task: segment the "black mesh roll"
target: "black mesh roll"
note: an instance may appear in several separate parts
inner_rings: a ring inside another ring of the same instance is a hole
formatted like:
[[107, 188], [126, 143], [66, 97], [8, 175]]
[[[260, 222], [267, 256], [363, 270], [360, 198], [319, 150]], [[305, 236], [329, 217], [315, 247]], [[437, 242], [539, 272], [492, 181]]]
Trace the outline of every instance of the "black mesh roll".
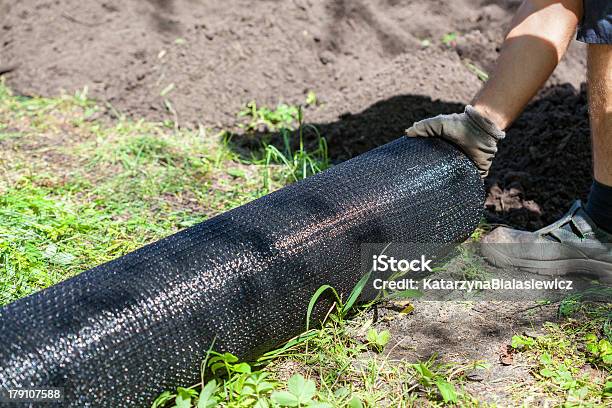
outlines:
[[66, 398], [62, 406], [79, 407], [147, 406], [161, 390], [198, 382], [201, 362], [215, 335], [215, 350], [229, 351], [243, 358], [254, 358], [304, 330], [307, 305], [314, 292], [323, 284], [330, 284], [346, 297], [360, 278], [360, 245], [369, 242], [460, 242], [470, 235], [480, 219], [484, 192], [476, 167], [457, 149], [439, 140], [401, 138], [337, 166], [88, 271], [73, 278], [0, 309], [0, 384], [6, 387], [25, 386], [64, 386]]

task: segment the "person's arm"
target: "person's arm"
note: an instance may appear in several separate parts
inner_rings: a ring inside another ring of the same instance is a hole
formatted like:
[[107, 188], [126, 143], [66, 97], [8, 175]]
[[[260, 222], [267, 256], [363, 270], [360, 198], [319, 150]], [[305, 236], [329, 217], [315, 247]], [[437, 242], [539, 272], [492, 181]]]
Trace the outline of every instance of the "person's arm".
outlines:
[[524, 0], [512, 22], [510, 30], [502, 46], [501, 51], [491, 76], [463, 114], [442, 115], [415, 123], [406, 133], [410, 137], [441, 137], [456, 144], [472, 159], [479, 169], [483, 177], [487, 175], [492, 161], [497, 150], [497, 142], [505, 136], [504, 130], [514, 121], [549, 77], [566, 51], [578, 23], [582, 15], [582, 0]]
[[517, 118], [528, 103], [547, 80], [565, 53], [582, 16], [582, 0], [526, 0], [521, 5], [511, 24], [511, 28], [505, 39], [491, 77], [472, 102], [475, 109], [495, 123], [499, 129], [506, 129]]

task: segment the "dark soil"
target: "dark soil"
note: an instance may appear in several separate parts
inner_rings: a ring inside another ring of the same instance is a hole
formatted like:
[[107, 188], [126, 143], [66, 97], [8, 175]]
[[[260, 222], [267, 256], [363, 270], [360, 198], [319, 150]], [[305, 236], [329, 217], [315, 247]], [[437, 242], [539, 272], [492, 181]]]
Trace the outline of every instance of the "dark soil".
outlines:
[[[335, 161], [343, 160], [401, 135], [413, 121], [432, 115], [462, 110], [482, 84], [467, 66], [468, 62], [488, 71], [494, 62], [505, 29], [520, 0], [403, 1], [399, 0], [295, 0], [291, 1], [203, 0], [25, 0], [18, 2], [0, 0], [0, 65], [10, 87], [23, 95], [51, 95], [88, 88], [89, 95], [128, 115], [158, 120], [175, 118], [163, 105], [166, 99], [176, 113], [181, 126], [204, 126], [230, 129], [236, 126], [236, 113], [251, 99], [260, 104], [303, 103], [306, 93], [313, 89], [323, 104], [306, 112], [306, 119], [318, 126], [330, 145], [330, 153]], [[577, 197], [584, 198], [591, 182], [584, 94], [573, 90], [584, 81], [584, 49], [575, 43], [547, 86], [553, 87], [540, 95], [510, 131], [489, 178], [489, 220], [525, 228], [537, 228], [557, 218]], [[458, 33], [456, 40], [444, 45], [440, 39], [450, 31]], [[242, 148], [254, 144], [241, 140]]]
[[498, 155], [487, 180], [489, 194], [487, 198], [487, 214], [490, 221], [531, 229], [538, 229], [558, 219], [567, 211], [574, 200], [579, 199], [586, 200], [591, 182], [591, 157], [587, 103], [585, 90], [578, 91], [569, 85], [548, 88], [538, 100], [531, 104], [509, 131], [506, 140], [502, 141]]

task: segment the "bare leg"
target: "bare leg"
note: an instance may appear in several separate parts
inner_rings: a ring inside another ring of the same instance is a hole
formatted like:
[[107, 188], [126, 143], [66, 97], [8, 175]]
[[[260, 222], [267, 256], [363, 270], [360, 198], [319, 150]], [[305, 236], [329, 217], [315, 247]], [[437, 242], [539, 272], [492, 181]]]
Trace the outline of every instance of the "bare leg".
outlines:
[[588, 91], [590, 122], [593, 151], [594, 177], [598, 182], [608, 186], [612, 186], [612, 45], [588, 44]]
[[507, 128], [520, 114], [524, 108], [549, 77], [566, 51], [582, 14], [582, 0], [525, 0], [513, 20], [510, 31], [504, 42], [494, 70], [489, 80], [484, 86], [472, 103], [476, 110], [493, 121], [501, 129]]

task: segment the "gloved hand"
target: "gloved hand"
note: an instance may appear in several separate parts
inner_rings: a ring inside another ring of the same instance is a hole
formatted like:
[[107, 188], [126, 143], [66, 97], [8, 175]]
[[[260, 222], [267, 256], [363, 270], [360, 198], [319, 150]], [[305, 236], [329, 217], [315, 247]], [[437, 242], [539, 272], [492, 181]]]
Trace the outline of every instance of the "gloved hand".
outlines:
[[482, 178], [486, 177], [497, 150], [497, 142], [505, 137], [505, 132], [501, 130], [491, 121], [475, 110], [473, 106], [467, 104], [464, 113], [460, 114], [440, 115], [414, 123], [406, 132], [407, 137], [440, 137], [456, 145], [476, 164]]

